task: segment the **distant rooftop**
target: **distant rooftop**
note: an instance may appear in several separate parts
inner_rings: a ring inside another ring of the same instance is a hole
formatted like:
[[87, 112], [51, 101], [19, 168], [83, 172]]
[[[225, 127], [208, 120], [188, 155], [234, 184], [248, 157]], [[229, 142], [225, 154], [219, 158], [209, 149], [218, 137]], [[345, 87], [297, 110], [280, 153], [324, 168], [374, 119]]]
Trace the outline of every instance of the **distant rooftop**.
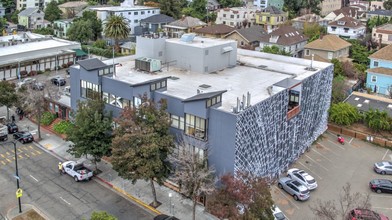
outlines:
[[377, 10], [372, 11], [366, 13], [368, 14], [375, 15], [389, 16], [392, 16], [392, 10], [388, 10], [379, 9]]
[[107, 7], [91, 7], [90, 10], [99, 11], [130, 11], [144, 9], [158, 9], [157, 7], [139, 6], [109, 6]]
[[346, 102], [357, 108], [358, 110], [363, 111], [365, 112], [370, 110], [371, 109], [377, 109], [381, 111], [386, 111], [391, 118], [392, 116], [392, 100], [387, 98], [381, 97], [376, 95], [372, 95], [358, 92], [354, 92], [344, 101]]
[[[197, 95], [197, 90], [203, 90], [203, 93], [210, 93], [222, 91], [227, 91], [222, 94], [222, 106], [218, 108], [230, 112], [236, 104], [237, 97], [241, 97], [249, 92], [251, 95], [251, 104], [253, 105], [270, 97], [269, 89], [275, 84], [279, 86], [282, 80], [291, 79], [286, 82], [292, 83], [300, 81], [331, 65], [330, 63], [325, 63], [314, 61], [313, 66], [317, 71], [308, 71], [306, 68], [310, 66], [311, 61], [302, 59], [263, 53], [261, 52], [237, 49], [237, 61], [242, 64], [231, 68], [227, 68], [210, 74], [192, 72], [175, 67], [166, 68], [162, 68], [160, 72], [151, 73], [135, 70], [135, 56], [130, 56], [115, 58], [114, 62], [122, 65], [116, 65], [116, 72], [114, 79], [134, 85], [139, 84], [143, 82], [167, 78], [167, 91], [161, 92], [183, 100], [186, 100]], [[113, 60], [106, 60], [102, 61], [108, 65], [113, 65]], [[208, 86], [201, 87], [201, 85], [210, 85]], [[197, 41], [195, 44], [200, 45]], [[78, 65], [74, 67], [80, 68]]]

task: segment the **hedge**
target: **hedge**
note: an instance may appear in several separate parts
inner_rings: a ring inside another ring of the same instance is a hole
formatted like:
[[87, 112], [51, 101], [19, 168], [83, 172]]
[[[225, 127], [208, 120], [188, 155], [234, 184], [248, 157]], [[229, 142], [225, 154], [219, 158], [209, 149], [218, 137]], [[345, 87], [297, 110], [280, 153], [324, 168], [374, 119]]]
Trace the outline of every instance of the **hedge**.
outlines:
[[51, 124], [56, 118], [56, 114], [54, 114], [50, 112], [44, 112], [41, 117], [41, 123], [42, 125], [47, 126]]
[[68, 121], [60, 121], [60, 122], [55, 124], [53, 127], [54, 131], [56, 131], [56, 132], [61, 134], [65, 134], [68, 129], [72, 127], [72, 123]]

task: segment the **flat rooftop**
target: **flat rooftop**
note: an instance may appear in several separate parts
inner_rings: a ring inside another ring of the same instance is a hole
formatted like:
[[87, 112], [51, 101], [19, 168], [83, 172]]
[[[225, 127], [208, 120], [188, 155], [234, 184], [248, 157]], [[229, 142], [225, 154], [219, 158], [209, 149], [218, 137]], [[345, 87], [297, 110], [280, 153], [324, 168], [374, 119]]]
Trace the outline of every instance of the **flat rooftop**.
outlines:
[[179, 39], [181, 38], [172, 38], [166, 39], [167, 44], [168, 43], [172, 43], [184, 45], [201, 48], [207, 48], [213, 46], [224, 45], [232, 42], [236, 42], [234, 40], [230, 40], [218, 38], [211, 38], [199, 37], [195, 36], [190, 42], [185, 42], [181, 40]]
[[141, 6], [110, 6], [106, 7], [94, 7], [90, 8], [90, 10], [101, 11], [129, 11], [145, 9], [158, 9], [157, 7]]
[[[217, 109], [230, 112], [237, 102], [237, 97], [240, 99], [250, 91], [251, 97], [251, 105], [254, 105], [270, 97], [269, 88], [275, 84], [287, 78], [292, 78], [300, 81], [333, 64], [314, 61], [312, 66], [317, 70], [313, 71], [306, 70], [310, 65], [310, 60], [301, 59], [264, 53], [260, 52], [237, 49], [237, 59], [240, 65], [213, 73], [196, 73], [170, 66], [168, 71], [166, 67], [162, 67], [161, 72], [149, 73], [135, 70], [135, 56], [131, 56], [115, 58], [114, 62], [122, 65], [116, 65], [116, 71], [115, 80], [123, 81], [132, 84], [136, 84], [151, 80], [167, 77], [172, 77], [167, 80], [167, 90], [162, 93], [184, 100], [191, 97], [197, 95], [197, 90], [204, 84], [212, 86], [204, 90], [203, 88], [204, 93], [227, 90], [222, 96], [222, 106]], [[113, 59], [102, 61], [109, 65], [113, 65]]]

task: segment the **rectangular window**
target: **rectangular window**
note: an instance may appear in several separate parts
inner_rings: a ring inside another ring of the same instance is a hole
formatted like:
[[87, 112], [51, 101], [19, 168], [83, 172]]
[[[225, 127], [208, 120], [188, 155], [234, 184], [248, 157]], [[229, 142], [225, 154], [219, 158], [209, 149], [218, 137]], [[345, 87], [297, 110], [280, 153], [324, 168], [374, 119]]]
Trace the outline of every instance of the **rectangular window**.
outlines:
[[308, 49], [305, 50], [305, 55], [308, 56], [310, 55], [310, 50]]
[[138, 12], [134, 12], [134, 15], [138, 15]]
[[139, 22], [137, 18], [135, 21], [134, 19], [134, 23], [138, 23]]
[[230, 15], [230, 19], [231, 17], [233, 20], [234, 16], [235, 15]]
[[88, 82], [81, 80], [81, 97], [91, 99], [93, 99], [101, 96], [101, 87], [98, 85]]
[[155, 84], [151, 84], [150, 86], [150, 90], [153, 91], [156, 89]]
[[104, 70], [102, 69], [98, 71], [100, 77], [101, 76], [104, 74]]
[[371, 82], [375, 82], [373, 83], [377, 82], [377, 76], [373, 75], [371, 77]]
[[379, 63], [378, 61], [374, 61], [374, 67], [378, 67]]
[[333, 57], [333, 52], [328, 52], [328, 59], [330, 59], [330, 61]]
[[206, 119], [201, 118], [193, 115], [187, 114], [186, 113], [185, 128], [185, 133], [188, 135], [195, 137], [195, 138], [205, 140], [206, 138]]
[[102, 93], [102, 98], [105, 103], [109, 103], [109, 94], [105, 92]]
[[175, 115], [171, 115], [171, 127], [178, 128], [179, 128], [180, 121], [179, 119], [180, 117]]
[[137, 108], [141, 105], [141, 99], [138, 97], [134, 96], [133, 99], [134, 107]]
[[146, 13], [143, 11], [141, 11], [141, 15], [144, 15]]

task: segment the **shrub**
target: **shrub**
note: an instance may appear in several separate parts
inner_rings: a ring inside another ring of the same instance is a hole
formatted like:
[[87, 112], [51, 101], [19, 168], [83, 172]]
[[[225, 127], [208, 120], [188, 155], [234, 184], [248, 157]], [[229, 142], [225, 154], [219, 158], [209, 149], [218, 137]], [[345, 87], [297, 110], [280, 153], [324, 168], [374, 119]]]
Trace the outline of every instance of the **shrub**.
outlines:
[[42, 125], [47, 126], [51, 124], [56, 118], [56, 115], [50, 112], [44, 112], [41, 117], [41, 123]]
[[37, 72], [38, 76], [39, 74], [43, 74], [44, 72], [40, 70], [38, 71]]
[[56, 132], [61, 134], [65, 134], [67, 130], [71, 128], [72, 127], [72, 123], [68, 121], [60, 121], [60, 122], [54, 125], [53, 127]]
[[101, 39], [96, 40], [93, 44], [93, 47], [104, 49], [106, 49], [107, 45], [106, 46], [106, 41]]
[[342, 103], [332, 104], [332, 105], [329, 111], [330, 117], [329, 116], [330, 121], [331, 121], [339, 125], [349, 126], [350, 125], [362, 119], [362, 117], [358, 111], [358, 109], [351, 105], [350, 104], [341, 102]]
[[45, 71], [46, 72], [50, 72], [52, 70], [50, 68], [46, 68]]
[[62, 63], [62, 68], [67, 68], [68, 66], [68, 65], [64, 63], [63, 65]]
[[377, 132], [382, 130], [386, 130], [387, 131], [392, 129], [392, 127], [390, 123], [391, 119], [386, 111], [381, 111], [377, 109], [375, 110], [371, 109], [365, 113], [365, 122], [367, 126]]

